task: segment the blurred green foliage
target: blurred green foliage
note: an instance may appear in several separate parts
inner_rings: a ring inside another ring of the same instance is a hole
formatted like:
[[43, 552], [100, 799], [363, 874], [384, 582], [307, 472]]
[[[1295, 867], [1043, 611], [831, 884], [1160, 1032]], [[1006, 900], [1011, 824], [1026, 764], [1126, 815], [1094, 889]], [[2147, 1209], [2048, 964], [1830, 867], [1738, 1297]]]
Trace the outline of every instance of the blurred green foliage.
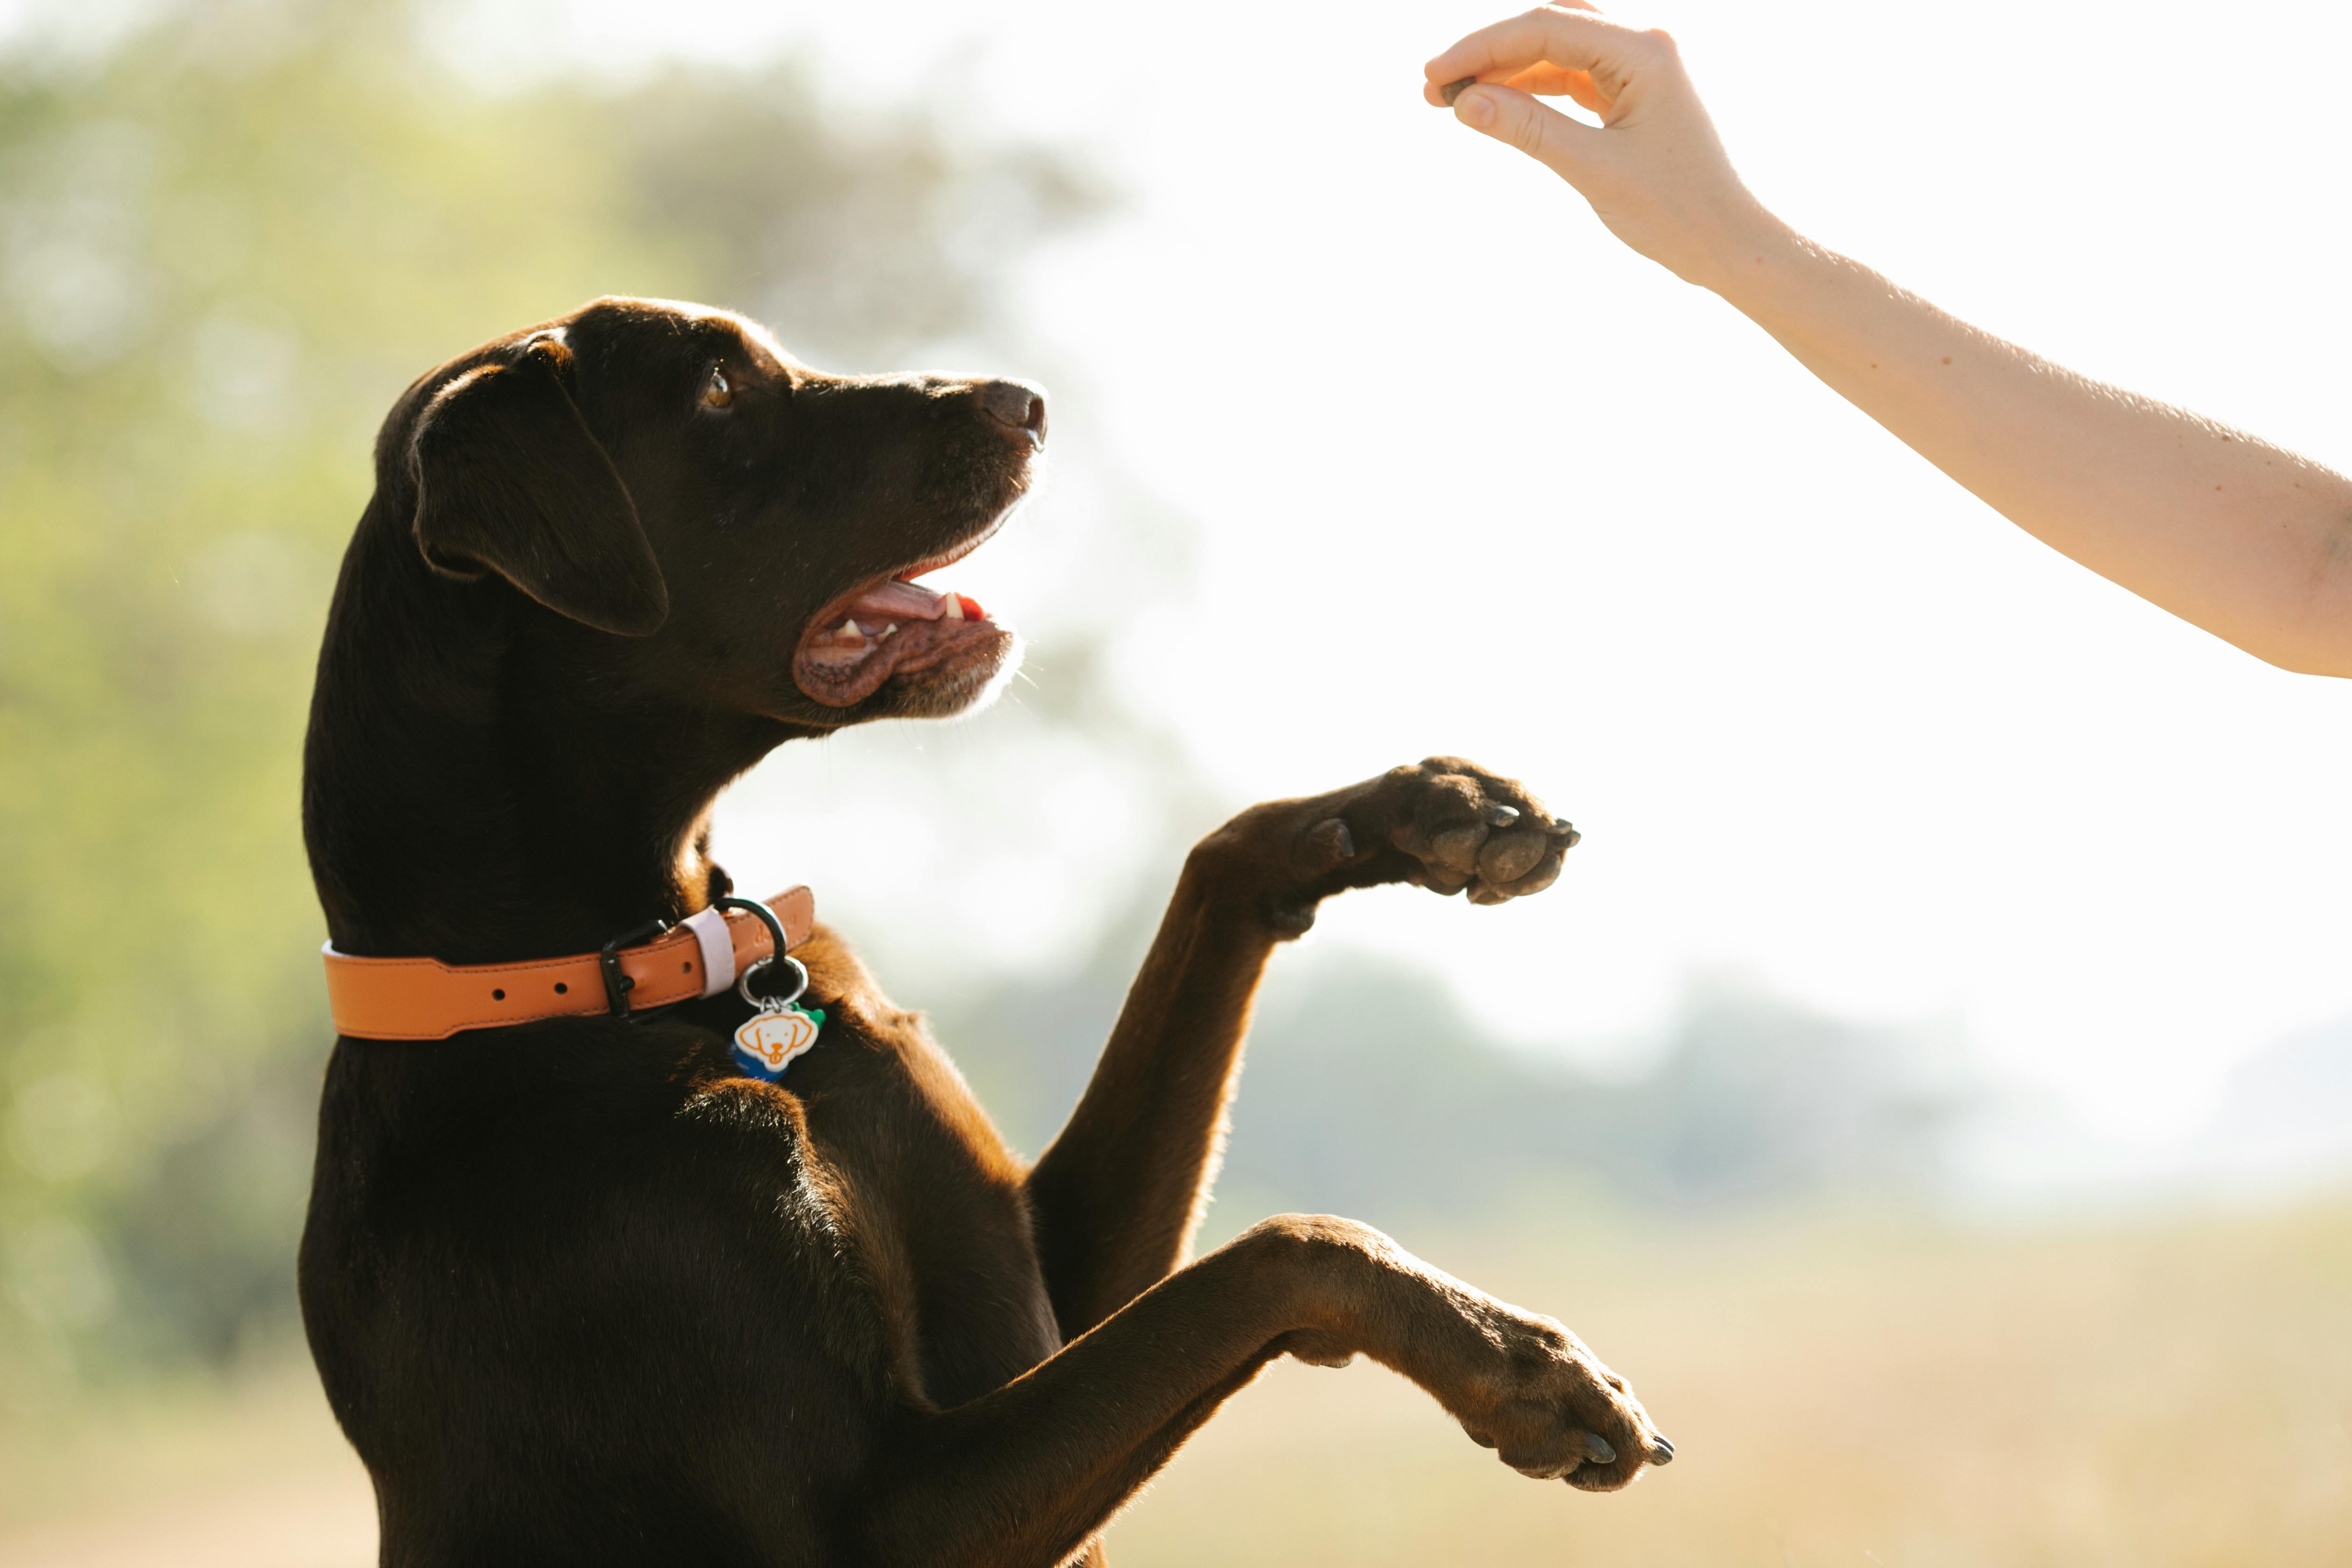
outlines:
[[298, 0], [270, 7], [200, 4], [176, 9], [92, 58], [0, 58], [0, 1394], [179, 1361], [224, 1360], [291, 1321], [290, 1256], [307, 1179], [317, 1068], [329, 1035], [314, 954], [321, 934], [296, 826], [299, 747], [315, 647], [340, 548], [367, 496], [374, 426], [409, 379], [478, 341], [608, 291], [691, 298], [751, 310], [794, 344], [877, 368], [926, 342], [982, 331], [1020, 253], [1100, 201], [1093, 183], [1053, 153], [976, 142], [914, 112], [836, 125], [796, 70], [675, 72], [613, 93], [562, 82], [487, 97], [436, 64], [404, 5]]

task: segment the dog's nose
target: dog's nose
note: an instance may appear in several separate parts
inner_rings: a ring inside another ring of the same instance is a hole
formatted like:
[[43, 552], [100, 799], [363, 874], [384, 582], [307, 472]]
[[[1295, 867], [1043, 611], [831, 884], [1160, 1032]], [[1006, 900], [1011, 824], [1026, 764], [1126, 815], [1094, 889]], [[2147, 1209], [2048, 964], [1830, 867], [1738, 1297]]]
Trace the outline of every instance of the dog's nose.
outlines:
[[1024, 383], [999, 380], [982, 384], [975, 393], [984, 410], [994, 419], [1012, 428], [1027, 431], [1034, 445], [1042, 447], [1045, 438], [1046, 424], [1045, 400], [1042, 391]]

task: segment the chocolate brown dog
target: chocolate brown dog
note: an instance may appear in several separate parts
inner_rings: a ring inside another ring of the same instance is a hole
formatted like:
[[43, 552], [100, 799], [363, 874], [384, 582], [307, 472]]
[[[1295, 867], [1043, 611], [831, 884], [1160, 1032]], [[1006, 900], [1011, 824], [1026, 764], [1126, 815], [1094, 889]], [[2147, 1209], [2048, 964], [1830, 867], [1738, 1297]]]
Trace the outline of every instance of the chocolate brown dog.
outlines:
[[[1441, 757], [1320, 796], [1254, 806], [1198, 845], [1094, 1078], [1066, 1128], [1034, 1167], [1012, 1156], [917, 1016], [892, 1005], [840, 938], [822, 929], [800, 949], [826, 1018], [817, 1046], [776, 1083], [740, 1075], [728, 1041], [751, 1007], [730, 994], [627, 1016], [564, 1017], [424, 1042], [341, 1038], [328, 1068], [299, 1285], [310, 1339], [333, 1409], [375, 1480], [384, 1564], [1051, 1564], [1101, 1552], [1096, 1533], [1192, 1430], [1277, 1354], [1335, 1365], [1360, 1352], [1413, 1379], [1508, 1466], [1591, 1491], [1617, 1489], [1673, 1453], [1620, 1381], [1559, 1323], [1489, 1299], [1346, 1219], [1283, 1215], [1186, 1264], [1255, 989], [1268, 954], [1339, 890], [1401, 880], [1493, 903], [1547, 887], [1575, 836], [1517, 784]], [[1046, 428], [1043, 396], [1018, 382], [827, 376], [792, 362], [760, 328], [714, 310], [612, 299], [471, 352], [415, 383], [383, 426], [375, 492], [347, 553], [324, 642], [306, 756], [305, 834], [335, 948], [347, 954], [490, 963], [586, 952], [653, 919], [682, 920], [730, 890], [706, 847], [714, 795], [777, 744], [878, 718], [950, 715], [981, 701], [1014, 666], [1018, 640], [969, 601], [914, 583], [980, 545], [1024, 491]]]

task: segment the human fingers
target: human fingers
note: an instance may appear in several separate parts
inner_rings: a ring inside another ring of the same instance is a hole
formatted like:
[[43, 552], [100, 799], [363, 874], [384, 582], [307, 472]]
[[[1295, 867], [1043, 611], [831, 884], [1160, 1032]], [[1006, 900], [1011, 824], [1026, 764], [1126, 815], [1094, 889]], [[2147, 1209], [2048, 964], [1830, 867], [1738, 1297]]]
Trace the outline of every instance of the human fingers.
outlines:
[[[1673, 40], [1661, 32], [1639, 32], [1585, 11], [1545, 7], [1474, 35], [1429, 64], [1433, 77], [1460, 71], [1447, 80], [1454, 114], [1463, 124], [1541, 162], [1582, 194], [1606, 226], [1628, 245], [1692, 281], [1717, 281], [1729, 256], [1778, 226], [1738, 180]], [[1599, 115], [1599, 126], [1561, 114], [1531, 94], [1557, 85]]]
[[1514, 87], [1481, 84], [1458, 95], [1454, 113], [1462, 122], [1496, 140], [1508, 143], [1581, 188], [1584, 167], [1598, 148], [1588, 144], [1605, 132], [1574, 120]]
[[[1474, 68], [1465, 74], [1441, 75], [1459, 56], [1466, 58], [1465, 46], [1495, 30], [1492, 26], [1461, 39], [1425, 65], [1424, 99], [1433, 105], [1451, 107], [1452, 99], [1444, 95], [1449, 88], [1456, 91], [1479, 79], [1479, 71]], [[1535, 85], [1535, 81], [1522, 81], [1519, 78], [1529, 77], [1548, 84], [1556, 84], [1571, 75], [1590, 79], [1583, 71], [1570, 71], [1540, 60], [1514, 73], [1507, 70], [1492, 78], [1528, 91], [1553, 95], [1563, 89], [1559, 85]], [[1581, 10], [1599, 15], [1598, 8], [1583, 0], [1551, 0], [1559, 8]]]
[[1548, 63], [1536, 65], [1495, 83], [1540, 96], [1565, 96], [1596, 114], [1605, 113], [1612, 100], [1601, 93], [1586, 71], [1566, 69]]
[[1467, 35], [1424, 65], [1424, 98], [1433, 105], [1446, 104], [1445, 89], [1468, 80], [1513, 82], [1523, 73], [1547, 67], [1558, 73], [1537, 79], [1564, 85], [1570, 73], [1582, 73], [1601, 98], [1614, 101], [1637, 72], [1661, 63], [1662, 47], [1671, 49], [1662, 35], [1626, 26], [1580, 5], [1545, 5]]

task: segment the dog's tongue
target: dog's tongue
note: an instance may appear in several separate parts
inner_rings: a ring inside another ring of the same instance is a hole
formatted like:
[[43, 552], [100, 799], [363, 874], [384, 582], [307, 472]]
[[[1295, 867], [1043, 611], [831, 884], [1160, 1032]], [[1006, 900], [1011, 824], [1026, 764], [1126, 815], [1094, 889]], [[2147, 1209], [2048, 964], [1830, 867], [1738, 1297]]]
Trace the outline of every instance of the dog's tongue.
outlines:
[[796, 675], [803, 691], [824, 702], [842, 707], [864, 699], [899, 668], [924, 668], [940, 658], [943, 649], [961, 646], [972, 636], [1002, 636], [977, 602], [965, 595], [929, 589], [906, 580], [893, 580], [865, 590], [845, 606], [825, 612], [828, 624], [805, 633], [796, 660]]
[[984, 618], [981, 606], [968, 596], [937, 592], [910, 582], [892, 580], [860, 596], [851, 607], [851, 615], [862, 623], [869, 618], [887, 623], [894, 621]]
[[862, 618], [869, 615], [884, 620], [935, 620], [945, 615], [945, 595], [912, 583], [894, 580], [884, 584], [859, 597], [851, 607], [852, 613]]

